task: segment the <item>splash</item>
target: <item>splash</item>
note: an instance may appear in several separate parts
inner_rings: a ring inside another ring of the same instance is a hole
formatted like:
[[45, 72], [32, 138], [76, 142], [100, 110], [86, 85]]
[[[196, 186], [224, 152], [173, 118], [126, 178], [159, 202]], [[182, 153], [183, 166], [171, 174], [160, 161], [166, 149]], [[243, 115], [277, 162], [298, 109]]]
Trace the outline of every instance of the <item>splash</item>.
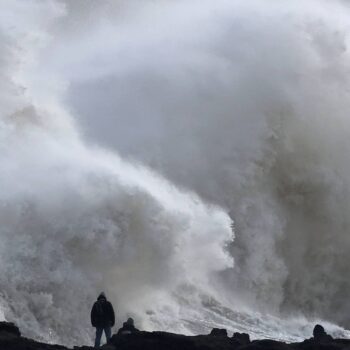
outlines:
[[62, 102], [62, 94], [66, 88], [64, 80], [33, 73], [38, 67], [41, 53], [50, 44], [52, 28], [67, 15], [66, 8], [59, 2], [9, 1], [2, 4], [7, 12], [1, 12], [1, 42], [3, 54], [0, 69], [2, 78], [0, 134], [0, 238], [0, 302], [3, 319], [17, 322], [24, 334], [47, 341], [74, 344], [91, 342], [90, 307], [100, 290], [104, 290], [117, 307], [119, 323], [128, 315], [134, 315], [143, 328], [152, 328], [150, 317], [165, 308], [175, 321], [177, 304], [174, 296], [177, 290], [189, 288], [215, 295], [215, 273], [232, 266], [232, 260], [225, 246], [233, 239], [230, 217], [219, 207], [205, 204], [194, 192], [179, 189], [146, 167], [125, 161], [116, 154], [97, 147], [87, 146], [81, 139], [78, 128]]
[[[97, 11], [104, 20], [92, 22], [87, 14], [81, 23], [86, 33], [79, 32], [73, 38], [63, 33], [57, 38], [51, 70], [70, 77], [72, 82], [65, 99], [79, 116], [90, 140], [118, 149], [121, 154], [146, 162], [176, 183], [198, 193], [203, 198], [227, 208], [235, 222], [236, 239], [230, 248], [235, 260], [235, 268], [223, 275], [225, 287], [221, 291], [235, 306], [239, 299], [256, 310], [287, 316], [298, 315], [321, 317], [349, 327], [349, 303], [350, 277], [347, 263], [350, 246], [348, 230], [350, 226], [349, 165], [349, 54], [348, 49], [350, 34], [348, 23], [349, 7], [346, 1], [224, 1], [160, 1], [100, 6]], [[76, 18], [73, 11], [70, 24]], [[65, 43], [65, 51], [59, 48]]]
[[[349, 276], [347, 260], [350, 243], [348, 236], [350, 199], [349, 192], [349, 78], [349, 5], [344, 1], [311, 0], [307, 1], [230, 0], [126, 1], [48, 1], [44, 3], [33, 1], [6, 1], [0, 14], [1, 76], [0, 178], [1, 182], [1, 310], [5, 318], [19, 320], [21, 328], [29, 335], [66, 343], [82, 343], [90, 340], [89, 307], [100, 289], [104, 289], [117, 306], [120, 320], [131, 314], [143, 328], [198, 333], [216, 325], [249, 332], [255, 337], [270, 337], [293, 341], [310, 335], [314, 320], [326, 319], [328, 329], [339, 335], [345, 333], [334, 323], [349, 327]], [[234, 219], [235, 239], [233, 243], [230, 217]]]

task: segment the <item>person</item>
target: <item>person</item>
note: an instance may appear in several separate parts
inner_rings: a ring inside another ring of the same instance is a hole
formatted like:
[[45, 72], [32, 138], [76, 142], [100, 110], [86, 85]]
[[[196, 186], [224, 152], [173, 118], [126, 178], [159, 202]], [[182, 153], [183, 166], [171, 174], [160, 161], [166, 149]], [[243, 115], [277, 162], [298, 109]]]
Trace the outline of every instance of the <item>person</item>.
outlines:
[[123, 327], [119, 329], [117, 334], [119, 335], [135, 333], [140, 331], [134, 326], [134, 320], [132, 318], [128, 318], [128, 320], [127, 321], [123, 323]]
[[315, 342], [322, 343], [327, 343], [332, 341], [334, 339], [328, 334], [327, 334], [323, 326], [318, 324], [316, 324], [313, 331], [313, 339]]
[[108, 301], [104, 292], [101, 292], [93, 306], [91, 312], [91, 320], [92, 326], [96, 328], [95, 348], [99, 348], [103, 331], [105, 332], [106, 339], [107, 343], [111, 337], [111, 329], [115, 323], [115, 317], [114, 310], [112, 304]]

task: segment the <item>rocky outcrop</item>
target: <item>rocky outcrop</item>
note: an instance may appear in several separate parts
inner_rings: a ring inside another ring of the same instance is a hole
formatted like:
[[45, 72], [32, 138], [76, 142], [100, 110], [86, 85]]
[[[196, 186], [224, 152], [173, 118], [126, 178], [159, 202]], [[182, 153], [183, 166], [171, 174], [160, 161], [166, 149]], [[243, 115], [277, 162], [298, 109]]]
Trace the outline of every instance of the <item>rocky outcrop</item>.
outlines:
[[0, 335], [4, 336], [8, 335], [6, 336], [20, 337], [21, 335], [19, 328], [13, 323], [7, 322], [0, 322]]
[[164, 349], [169, 350], [211, 350], [209, 349], [226, 350], [233, 349], [231, 338], [220, 335], [210, 335], [188, 336], [163, 332], [141, 332], [132, 334], [120, 336], [113, 336], [110, 343], [115, 346], [116, 349], [145, 350], [157, 349], [160, 350]]
[[[250, 341], [248, 334], [242, 333], [234, 333], [233, 337], [228, 337], [226, 329], [213, 329], [209, 335], [187, 336], [163, 332], [143, 332], [143, 331], [126, 334], [113, 335], [109, 344], [102, 346], [101, 349], [106, 350], [350, 350], [350, 340], [346, 339], [334, 339], [325, 332], [322, 326], [318, 326], [314, 331], [313, 337], [300, 343], [287, 344], [282, 342], [271, 340], [258, 340]], [[68, 350], [68, 348], [58, 345], [50, 345], [22, 337], [20, 331], [14, 324], [5, 322], [0, 322], [0, 350]], [[74, 347], [74, 350], [92, 350], [93, 347], [83, 346], [81, 347]]]
[[33, 340], [22, 337], [20, 332], [17, 326], [12, 323], [4, 322], [0, 322], [0, 349], [3, 350], [66, 350], [66, 348], [62, 346], [58, 345], [51, 345], [43, 343], [37, 342]]
[[232, 340], [233, 344], [237, 347], [244, 345], [246, 345], [250, 344], [250, 338], [249, 334], [243, 333], [239, 333], [237, 332], [233, 334]]
[[217, 336], [226, 337], [228, 336], [227, 331], [226, 329], [213, 328], [211, 332], [210, 333], [211, 336]]

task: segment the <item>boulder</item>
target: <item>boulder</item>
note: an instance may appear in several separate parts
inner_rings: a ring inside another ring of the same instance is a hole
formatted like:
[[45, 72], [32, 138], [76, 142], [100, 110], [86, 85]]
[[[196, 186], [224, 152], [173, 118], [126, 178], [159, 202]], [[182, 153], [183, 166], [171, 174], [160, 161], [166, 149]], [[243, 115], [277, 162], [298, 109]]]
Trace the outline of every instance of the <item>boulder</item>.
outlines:
[[210, 333], [210, 336], [214, 336], [227, 337], [227, 330], [225, 329], [215, 328], [214, 327]]

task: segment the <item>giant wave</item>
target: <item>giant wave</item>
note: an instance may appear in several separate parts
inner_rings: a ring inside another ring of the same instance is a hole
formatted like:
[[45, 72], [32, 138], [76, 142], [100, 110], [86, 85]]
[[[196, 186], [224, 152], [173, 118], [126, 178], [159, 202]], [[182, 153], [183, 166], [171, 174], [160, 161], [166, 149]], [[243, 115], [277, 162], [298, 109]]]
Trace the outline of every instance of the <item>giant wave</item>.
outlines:
[[1, 71], [0, 178], [1, 255], [0, 307], [3, 318], [16, 321], [28, 336], [69, 344], [90, 341], [89, 308], [99, 290], [104, 289], [115, 303], [120, 321], [128, 315], [134, 316], [141, 327], [191, 333], [203, 332], [214, 326], [246, 331], [256, 336], [293, 340], [310, 334], [314, 320], [324, 318], [333, 332], [344, 332], [337, 324], [348, 328], [349, 271], [347, 266], [350, 195], [348, 179], [349, 127], [347, 112], [349, 105], [348, 53], [349, 31], [347, 23], [348, 5], [341, 1], [328, 2], [320, 0], [271, 2], [267, 0], [237, 1], [220, 0], [216, 1], [53, 1], [4, 1], [0, 15]]

